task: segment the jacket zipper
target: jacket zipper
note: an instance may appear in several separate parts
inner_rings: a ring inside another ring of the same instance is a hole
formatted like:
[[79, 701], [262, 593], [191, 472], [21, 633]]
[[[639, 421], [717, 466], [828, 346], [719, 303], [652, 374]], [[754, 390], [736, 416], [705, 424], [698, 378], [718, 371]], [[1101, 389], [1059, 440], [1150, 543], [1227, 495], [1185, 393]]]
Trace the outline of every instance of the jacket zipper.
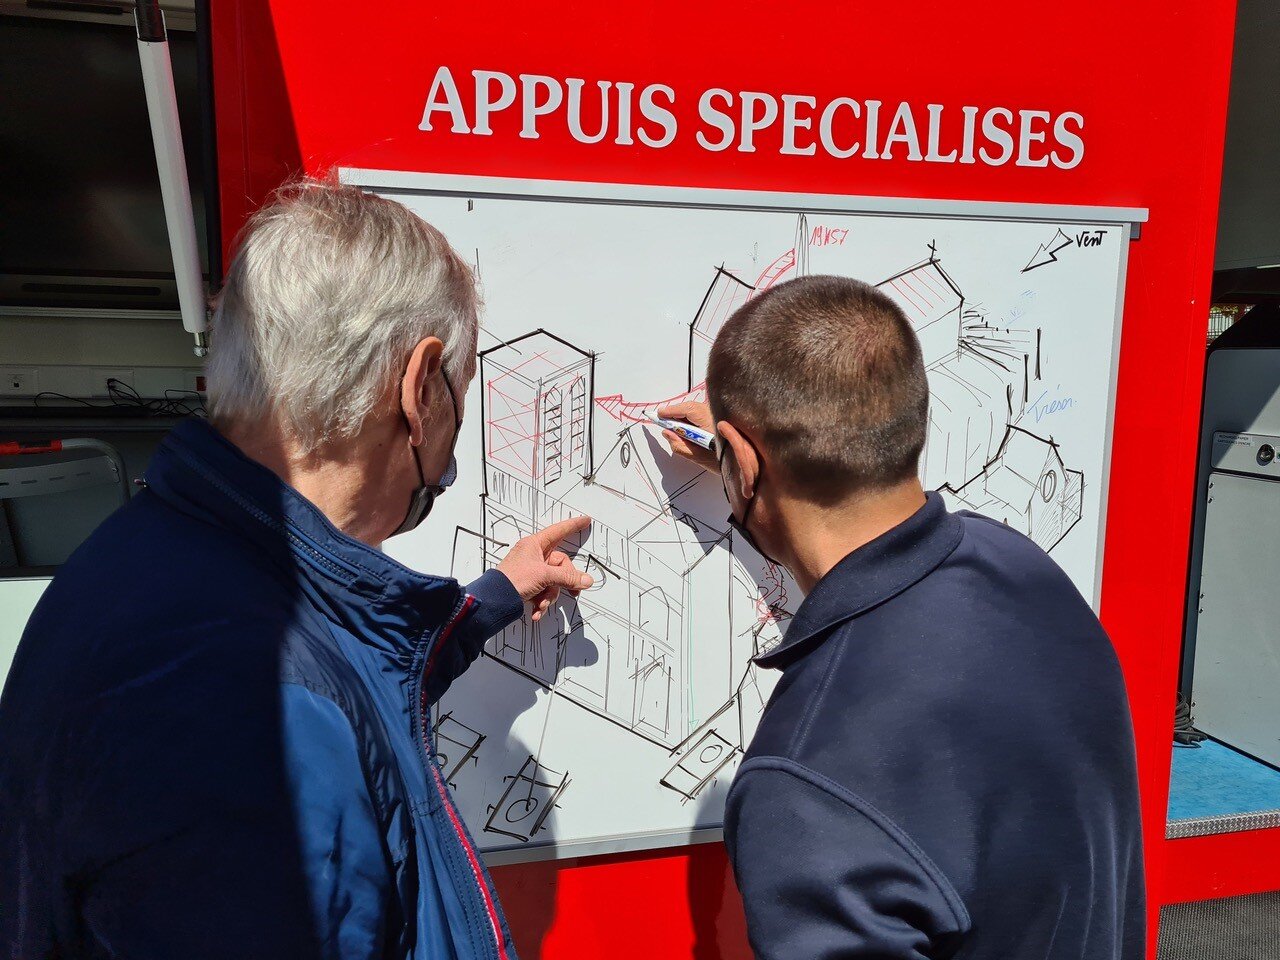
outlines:
[[423, 668], [419, 698], [419, 715], [422, 743], [426, 763], [452, 826], [464, 850], [475, 882], [481, 894], [497, 952], [498, 960], [509, 960], [494, 898], [485, 881], [479, 859], [468, 838], [436, 762], [428, 732], [427, 717], [427, 681], [432, 671], [439, 651], [449, 639], [455, 627], [468, 614], [475, 603], [475, 597], [466, 593], [461, 603], [443, 629]]

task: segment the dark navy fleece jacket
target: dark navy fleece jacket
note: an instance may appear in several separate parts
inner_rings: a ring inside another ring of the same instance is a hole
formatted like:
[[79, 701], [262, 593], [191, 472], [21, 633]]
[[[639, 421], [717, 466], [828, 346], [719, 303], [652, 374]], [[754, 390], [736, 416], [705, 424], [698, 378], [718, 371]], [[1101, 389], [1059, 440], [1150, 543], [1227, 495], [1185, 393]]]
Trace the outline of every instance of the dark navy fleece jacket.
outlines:
[[1088, 605], [1057, 565], [1027, 538], [994, 521], [970, 513], [948, 513], [940, 497], [931, 493], [925, 506], [907, 521], [846, 557], [807, 596], [780, 643], [761, 662], [783, 672], [728, 798], [724, 832], [746, 908], [751, 942], [760, 960], [851, 960], [855, 958], [1015, 958], [1019, 960], [1142, 960], [1145, 928], [1143, 872], [1134, 742], [1123, 680], [1111, 643]]

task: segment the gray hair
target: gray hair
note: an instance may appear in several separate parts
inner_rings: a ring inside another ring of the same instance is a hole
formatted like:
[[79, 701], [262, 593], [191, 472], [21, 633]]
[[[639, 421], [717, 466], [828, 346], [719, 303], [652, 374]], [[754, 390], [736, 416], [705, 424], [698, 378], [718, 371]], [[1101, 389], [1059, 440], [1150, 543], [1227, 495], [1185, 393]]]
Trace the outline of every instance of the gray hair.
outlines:
[[211, 412], [215, 421], [276, 417], [305, 453], [328, 441], [353, 437], [378, 406], [388, 402], [416, 343], [432, 335], [445, 343], [444, 364], [451, 383], [461, 391], [475, 372], [479, 301], [473, 273], [440, 232], [400, 204], [346, 185], [307, 179], [285, 186], [249, 220], [215, 307], [207, 375]]

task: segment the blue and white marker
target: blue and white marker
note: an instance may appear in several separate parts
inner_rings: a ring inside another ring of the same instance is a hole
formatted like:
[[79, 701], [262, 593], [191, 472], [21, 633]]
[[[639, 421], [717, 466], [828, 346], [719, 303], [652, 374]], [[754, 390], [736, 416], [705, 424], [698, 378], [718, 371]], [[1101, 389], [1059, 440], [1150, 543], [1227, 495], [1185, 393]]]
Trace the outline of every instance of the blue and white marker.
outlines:
[[660, 417], [656, 415], [650, 415], [650, 420], [655, 424], [678, 435], [692, 444], [714, 452], [714, 434], [684, 422]]

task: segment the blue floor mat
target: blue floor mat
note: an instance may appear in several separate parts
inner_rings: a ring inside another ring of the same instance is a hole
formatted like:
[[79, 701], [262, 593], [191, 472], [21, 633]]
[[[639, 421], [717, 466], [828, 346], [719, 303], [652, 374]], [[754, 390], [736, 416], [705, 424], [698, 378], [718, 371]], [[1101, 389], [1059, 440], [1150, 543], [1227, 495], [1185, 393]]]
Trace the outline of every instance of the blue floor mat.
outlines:
[[1205, 741], [1199, 749], [1174, 748], [1168, 814], [1168, 820], [1199, 819], [1257, 812], [1280, 810], [1280, 772], [1213, 741]]

